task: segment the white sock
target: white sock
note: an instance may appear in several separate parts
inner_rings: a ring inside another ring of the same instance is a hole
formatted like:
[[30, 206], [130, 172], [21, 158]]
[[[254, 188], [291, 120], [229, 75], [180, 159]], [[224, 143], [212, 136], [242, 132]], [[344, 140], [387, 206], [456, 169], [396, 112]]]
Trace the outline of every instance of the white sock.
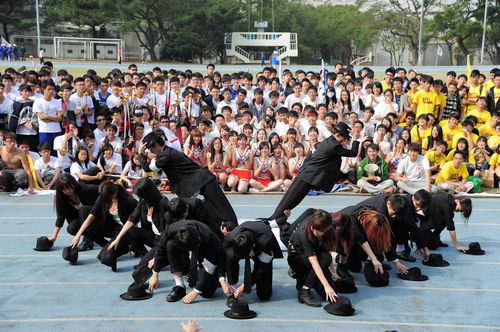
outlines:
[[174, 275], [175, 285], [177, 286], [181, 286], [179, 287], [185, 288], [184, 280], [182, 276], [180, 276]]
[[403, 252], [404, 250], [404, 245], [400, 244], [398, 244], [396, 250], [398, 252]]

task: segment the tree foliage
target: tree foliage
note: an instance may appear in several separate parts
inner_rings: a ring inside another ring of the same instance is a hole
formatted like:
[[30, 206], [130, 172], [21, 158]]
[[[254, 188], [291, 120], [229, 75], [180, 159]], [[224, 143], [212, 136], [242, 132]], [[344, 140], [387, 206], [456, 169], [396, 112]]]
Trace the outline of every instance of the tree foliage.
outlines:
[[8, 40], [11, 34], [22, 33], [27, 29], [32, 28], [35, 24], [35, 0], [20, 1], [16, 0], [0, 0], [0, 21], [5, 39]]

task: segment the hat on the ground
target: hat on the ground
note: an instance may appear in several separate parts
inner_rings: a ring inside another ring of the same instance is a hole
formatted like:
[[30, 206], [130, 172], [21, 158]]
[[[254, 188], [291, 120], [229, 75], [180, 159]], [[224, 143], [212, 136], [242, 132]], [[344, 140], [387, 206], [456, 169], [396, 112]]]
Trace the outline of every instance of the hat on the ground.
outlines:
[[233, 319], [251, 319], [256, 317], [257, 316], [256, 312], [250, 310], [247, 302], [242, 300], [239, 300], [234, 302], [230, 310], [225, 311], [224, 313], [225, 317]]
[[364, 271], [364, 275], [368, 284], [374, 287], [384, 287], [388, 285], [389, 283], [389, 274], [386, 269], [382, 274], [376, 272], [374, 266], [371, 261], [367, 261], [365, 264]]
[[351, 129], [347, 124], [343, 122], [340, 122], [335, 125], [332, 126], [333, 131], [338, 133], [344, 137], [344, 138], [349, 139], [350, 137], [350, 133]]
[[336, 297], [336, 302], [331, 302], [324, 306], [324, 310], [331, 314], [339, 316], [351, 316], [354, 314], [355, 310], [352, 306], [351, 302], [348, 297], [341, 296]]
[[142, 283], [133, 282], [132, 284], [128, 286], [127, 292], [120, 295], [120, 298], [124, 300], [134, 301], [150, 299], [153, 295], [153, 294], [146, 291], [146, 289]]
[[339, 293], [346, 293], [344, 294], [352, 293], [356, 293], [358, 290], [356, 286], [355, 287], [355, 282], [352, 280], [347, 279], [343, 278], [338, 279], [334, 281], [335, 290]]
[[72, 265], [74, 265], [77, 263], [78, 257], [78, 248], [73, 248], [70, 246], [68, 246], [63, 248], [62, 255], [63, 259], [67, 261]]
[[397, 276], [401, 279], [411, 281], [425, 281], [429, 279], [427, 275], [422, 275], [421, 272], [420, 268], [416, 267], [409, 268], [408, 271], [406, 274], [398, 273]]
[[451, 265], [448, 262], [444, 260], [442, 255], [440, 254], [430, 254], [428, 260], [426, 261], [422, 261], [423, 264], [427, 266], [436, 267], [443, 267]]
[[117, 268], [117, 260], [115, 250], [113, 249], [109, 251], [107, 249], [108, 246], [106, 246], [101, 249], [100, 255], [100, 259], [101, 263], [107, 266], [111, 267], [112, 271], [115, 272]]
[[45, 236], [42, 236], [38, 238], [37, 237], [36, 246], [35, 248], [32, 248], [37, 251], [46, 251], [50, 250], [53, 246], [54, 243]]
[[152, 276], [152, 269], [147, 266], [149, 265], [145, 264], [142, 264], [144, 265], [140, 265], [137, 269], [136, 268], [132, 274], [134, 281], [138, 283], [143, 284]]
[[152, 131], [152, 132], [147, 134], [142, 140], [142, 141], [145, 145], [146, 148], [150, 148], [153, 144], [162, 139], [163, 139], [161, 135], [157, 132], [156, 131]]
[[469, 244], [469, 249], [465, 251], [466, 254], [473, 255], [484, 255], [485, 253], [485, 251], [483, 250], [478, 242], [472, 242], [470, 243]]

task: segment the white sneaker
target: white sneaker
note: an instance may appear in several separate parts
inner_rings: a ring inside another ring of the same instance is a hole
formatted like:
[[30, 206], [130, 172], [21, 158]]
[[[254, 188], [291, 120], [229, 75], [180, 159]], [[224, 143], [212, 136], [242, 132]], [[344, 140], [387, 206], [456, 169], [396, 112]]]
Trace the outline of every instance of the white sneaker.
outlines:
[[249, 188], [248, 192], [251, 193], [259, 193], [260, 191], [258, 189], [254, 188]]

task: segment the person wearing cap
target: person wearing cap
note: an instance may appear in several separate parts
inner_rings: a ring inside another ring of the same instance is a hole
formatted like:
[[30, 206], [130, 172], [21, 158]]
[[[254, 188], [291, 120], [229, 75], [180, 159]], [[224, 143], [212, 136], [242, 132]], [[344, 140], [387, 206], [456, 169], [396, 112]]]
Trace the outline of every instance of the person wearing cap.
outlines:
[[[145, 136], [139, 150], [139, 160], [144, 170], [148, 171], [158, 172], [161, 168], [167, 177], [168, 177], [172, 192], [183, 198], [193, 197], [199, 193], [203, 195], [207, 203], [217, 216], [220, 222], [227, 221], [237, 224], [237, 218], [233, 208], [217, 183], [216, 178], [212, 175], [208, 169], [201, 167], [184, 154], [166, 145], [161, 132], [155, 131]], [[145, 149], [149, 149], [150, 161], [148, 162]]]
[[[159, 273], [164, 266], [169, 265], [175, 281], [175, 285], [172, 290], [167, 296], [167, 302], [176, 302], [182, 299], [182, 302], [186, 304], [192, 303], [198, 295], [207, 298], [211, 298], [218, 286], [217, 278], [218, 274], [218, 270], [222, 257], [222, 243], [218, 236], [207, 226], [200, 222], [193, 220], [183, 220], [170, 225], [163, 233], [154, 257], [153, 274], [149, 282], [149, 289], [152, 293], [157, 287], [159, 282]], [[186, 286], [184, 283], [184, 275], [189, 276], [189, 286], [194, 289], [186, 295]]]
[[292, 184], [285, 194], [282, 198], [275, 211], [269, 219], [273, 220], [283, 216], [285, 210], [291, 210], [299, 204], [311, 189], [317, 188], [329, 193], [333, 186], [337, 181], [340, 176], [341, 156], [352, 157], [357, 156], [360, 141], [353, 141], [351, 149], [344, 148], [350, 139], [350, 127], [346, 124], [341, 122], [336, 125], [332, 126], [333, 135], [320, 142], [316, 147], [316, 151], [307, 158]]
[[457, 237], [454, 219], [454, 212], [458, 212], [462, 214], [463, 218], [467, 222], [472, 212], [472, 202], [470, 198], [460, 197], [456, 197], [448, 193], [437, 193], [432, 195], [432, 198], [429, 209], [429, 216], [421, 223], [420, 228], [424, 233], [423, 235], [424, 241], [435, 244], [432, 248], [429, 244], [429, 249], [437, 249], [437, 246], [442, 247], [447, 247], [448, 245], [442, 242], [440, 238], [441, 232], [446, 228], [450, 235], [451, 240], [457, 251], [464, 252], [469, 248], [461, 246], [457, 238]]
[[[276, 258], [284, 258], [281, 249], [270, 227], [262, 222], [251, 221], [247, 221], [238, 226], [229, 233], [224, 240], [223, 244], [224, 258], [224, 264], [219, 271], [219, 281], [225, 294], [230, 298], [240, 299], [244, 292], [249, 293], [253, 284], [256, 284], [256, 289], [258, 298], [263, 301], [269, 300], [272, 294], [272, 278], [273, 266], [272, 261]], [[237, 284], [239, 277], [239, 262], [242, 258], [245, 262], [245, 271], [244, 282], [238, 288]], [[250, 271], [250, 259], [254, 260], [254, 267], [253, 272]]]

